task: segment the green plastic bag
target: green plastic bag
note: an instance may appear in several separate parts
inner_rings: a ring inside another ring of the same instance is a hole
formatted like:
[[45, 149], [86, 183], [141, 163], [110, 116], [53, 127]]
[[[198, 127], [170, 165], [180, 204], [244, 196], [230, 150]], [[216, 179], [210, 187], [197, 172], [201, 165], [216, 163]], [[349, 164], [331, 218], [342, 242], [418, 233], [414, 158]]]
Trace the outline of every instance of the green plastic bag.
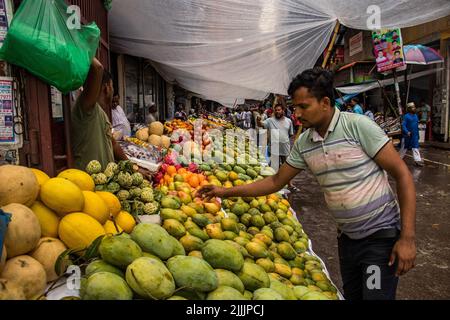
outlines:
[[72, 15], [67, 13], [67, 4], [62, 0], [24, 0], [16, 12], [3, 46], [0, 51], [0, 59], [5, 60], [12, 64], [22, 67], [56, 88], [64, 94], [77, 89], [82, 86], [88, 74], [92, 60], [98, 48], [100, 36], [100, 31], [95, 22], [77, 29], [70, 30], [67, 24], [74, 21]]

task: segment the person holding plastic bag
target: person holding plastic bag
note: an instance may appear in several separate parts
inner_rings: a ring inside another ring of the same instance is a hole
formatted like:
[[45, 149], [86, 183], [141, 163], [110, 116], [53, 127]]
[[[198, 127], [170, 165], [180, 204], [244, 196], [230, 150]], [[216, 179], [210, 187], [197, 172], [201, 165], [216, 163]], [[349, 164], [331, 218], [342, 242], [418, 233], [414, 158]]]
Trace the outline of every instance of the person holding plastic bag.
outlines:
[[109, 72], [103, 68], [102, 64], [94, 57], [90, 70], [81, 94], [78, 98], [72, 110], [71, 125], [71, 132], [72, 146], [75, 163], [75, 167], [83, 171], [91, 160], [97, 160], [101, 163], [102, 168], [106, 168], [107, 164], [115, 160], [127, 160], [127, 157], [119, 145], [112, 136], [112, 126], [103, 108], [111, 107], [114, 91], [112, 78]]

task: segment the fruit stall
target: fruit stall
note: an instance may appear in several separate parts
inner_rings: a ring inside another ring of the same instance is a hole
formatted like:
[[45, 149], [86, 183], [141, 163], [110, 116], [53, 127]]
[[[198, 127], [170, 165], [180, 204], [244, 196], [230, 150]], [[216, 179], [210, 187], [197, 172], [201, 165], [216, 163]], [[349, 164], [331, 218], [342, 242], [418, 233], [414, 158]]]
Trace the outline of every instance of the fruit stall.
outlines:
[[[139, 173], [135, 160], [109, 164], [103, 169], [98, 161], [91, 161], [83, 171], [74, 169], [65, 170], [55, 177], [50, 177], [41, 171], [18, 166], [0, 166], [0, 174], [4, 180], [0, 188], [0, 216], [9, 221], [3, 241], [0, 268], [0, 299], [42, 299], [129, 300], [133, 299], [174, 300], [336, 300], [343, 298], [331, 280], [324, 264], [312, 250], [311, 242], [287, 199], [280, 193], [252, 198], [204, 199], [195, 196], [201, 186], [213, 184], [227, 188], [251, 183], [276, 173], [265, 165], [261, 154], [249, 155], [250, 141], [222, 153], [212, 152], [211, 157], [233, 158], [231, 163], [219, 164], [213, 158], [199, 163], [194, 156], [196, 151], [205, 156], [217, 142], [206, 135], [205, 128], [214, 127], [210, 122], [202, 130], [202, 139], [197, 143], [189, 140], [195, 133], [195, 124], [175, 121], [143, 129], [124, 141], [148, 150], [155, 147], [159, 154], [143, 160], [157, 164], [152, 182]], [[75, 270], [79, 270], [79, 287], [67, 286]], [[185, 147], [194, 152], [191, 159], [180, 153]]]

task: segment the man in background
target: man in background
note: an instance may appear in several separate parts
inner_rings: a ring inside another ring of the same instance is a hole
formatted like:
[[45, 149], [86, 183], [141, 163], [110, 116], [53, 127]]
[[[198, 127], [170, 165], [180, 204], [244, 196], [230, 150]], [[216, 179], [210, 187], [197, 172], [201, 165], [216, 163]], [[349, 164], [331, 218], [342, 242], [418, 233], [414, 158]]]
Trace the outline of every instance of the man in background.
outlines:
[[131, 127], [129, 122], [121, 106], [119, 105], [120, 97], [118, 94], [115, 94], [112, 101], [112, 125], [115, 132], [117, 132], [119, 139], [123, 138], [125, 136], [131, 136]]
[[293, 125], [291, 120], [284, 115], [284, 109], [282, 104], [277, 104], [274, 109], [274, 116], [267, 119], [263, 122], [258, 117], [258, 126], [270, 130], [270, 143], [271, 159], [277, 160], [279, 165], [283, 164], [286, 160], [290, 153], [290, 139], [294, 134]]
[[154, 102], [151, 102], [148, 108], [148, 111], [146, 115], [145, 123], [148, 124], [152, 123], [153, 122], [157, 121], [157, 110], [156, 106]]

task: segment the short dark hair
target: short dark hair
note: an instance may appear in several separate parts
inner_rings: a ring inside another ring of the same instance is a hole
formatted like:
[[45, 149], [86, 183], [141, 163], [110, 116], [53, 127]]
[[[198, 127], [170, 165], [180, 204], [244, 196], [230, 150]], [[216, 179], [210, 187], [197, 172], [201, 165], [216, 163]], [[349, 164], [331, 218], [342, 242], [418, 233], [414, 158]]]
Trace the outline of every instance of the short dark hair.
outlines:
[[359, 104], [359, 99], [356, 97], [352, 98], [351, 101], [353, 101], [358, 104]]
[[397, 50], [397, 51], [394, 52], [394, 54], [398, 54], [396, 53], [400, 54], [401, 52]]
[[112, 76], [110, 72], [108, 70], [104, 69], [103, 74], [102, 81], [102, 85], [106, 85], [107, 84], [111, 81], [112, 81]]
[[330, 98], [330, 104], [333, 108], [335, 104], [334, 85], [334, 77], [333, 72], [320, 67], [315, 67], [315, 68], [306, 70], [293, 79], [290, 85], [289, 84], [288, 94], [292, 97], [297, 90], [302, 87], [306, 87], [312, 95], [319, 101], [326, 97]]
[[277, 109], [275, 108], [280, 107], [284, 109], [283, 105], [281, 103], [277, 103], [276, 105], [275, 103], [274, 109]]

